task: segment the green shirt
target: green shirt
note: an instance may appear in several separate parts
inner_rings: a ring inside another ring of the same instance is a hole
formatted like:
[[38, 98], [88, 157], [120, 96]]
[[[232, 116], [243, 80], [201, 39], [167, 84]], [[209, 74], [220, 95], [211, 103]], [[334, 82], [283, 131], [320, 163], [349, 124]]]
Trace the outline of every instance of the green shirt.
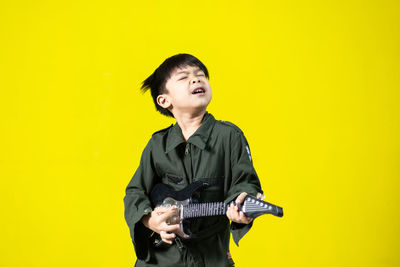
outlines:
[[136, 171], [126, 189], [126, 195], [124, 199], [125, 209], [125, 218], [129, 227], [137, 258], [136, 266], [234, 266], [229, 251], [229, 241], [231, 232], [236, 245], [251, 227], [253, 223], [247, 224], [229, 223], [227, 216], [219, 216], [198, 218], [192, 223], [190, 228], [196, 238], [187, 240], [177, 237], [174, 243], [166, 248], [155, 248], [150, 244], [149, 237], [153, 233], [140, 222], [141, 218], [153, 210], [149, 197], [151, 191], [154, 185], [161, 182], [171, 186], [176, 190], [182, 189], [194, 181], [203, 181], [211, 185], [201, 191], [199, 202], [211, 202], [222, 201], [228, 203], [235, 199], [240, 193], [245, 192], [253, 196], [262, 191], [258, 177], [253, 167], [248, 143], [242, 131], [236, 126], [229, 122], [216, 120], [211, 114], [206, 113], [203, 118], [202, 124], [192, 136], [186, 142], [183, 138], [181, 129], [177, 123], [152, 135], [142, 154], [139, 167]]

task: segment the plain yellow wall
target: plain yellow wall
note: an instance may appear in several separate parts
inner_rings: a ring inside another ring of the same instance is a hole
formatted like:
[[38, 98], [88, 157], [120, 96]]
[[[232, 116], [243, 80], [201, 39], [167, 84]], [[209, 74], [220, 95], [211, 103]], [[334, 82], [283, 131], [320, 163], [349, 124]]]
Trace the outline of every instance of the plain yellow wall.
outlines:
[[218, 119], [232, 121], [243, 129], [251, 147], [253, 159], [268, 201], [284, 207], [285, 217], [264, 216], [257, 219], [251, 232], [242, 240], [239, 248], [231, 245], [233, 257], [238, 266], [400, 266], [399, 246], [399, 163], [400, 155], [399, 84], [399, 1], [103, 1], [7, 1], [0, 3], [0, 74], [1, 102], [0, 267], [133, 266], [135, 256], [123, 215], [124, 190], [139, 163], [141, 152], [153, 132], [174, 123], [156, 112], [149, 94], [142, 95], [139, 91], [140, 84], [166, 57], [183, 52], [194, 54], [209, 67], [213, 98], [208, 110]]

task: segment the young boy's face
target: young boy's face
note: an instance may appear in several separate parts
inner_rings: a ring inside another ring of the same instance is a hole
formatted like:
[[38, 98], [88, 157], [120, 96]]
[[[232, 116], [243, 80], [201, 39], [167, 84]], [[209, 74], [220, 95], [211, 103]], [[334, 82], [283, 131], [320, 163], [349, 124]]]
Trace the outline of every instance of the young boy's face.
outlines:
[[160, 102], [165, 105], [164, 108], [170, 108], [170, 110], [175, 116], [179, 113], [185, 113], [194, 114], [198, 112], [205, 111], [212, 98], [212, 94], [210, 84], [203, 71], [199, 67], [187, 65], [187, 66], [181, 68], [177, 68], [172, 72], [170, 77], [167, 81], [165, 86], [168, 91], [160, 96], [159, 95], [158, 103], [162, 106]]

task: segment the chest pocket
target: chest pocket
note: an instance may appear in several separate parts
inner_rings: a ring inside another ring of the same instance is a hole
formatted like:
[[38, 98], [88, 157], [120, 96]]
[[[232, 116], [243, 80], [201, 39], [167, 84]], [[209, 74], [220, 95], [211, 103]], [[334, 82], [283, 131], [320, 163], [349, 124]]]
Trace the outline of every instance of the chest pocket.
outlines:
[[207, 183], [209, 186], [205, 188], [205, 189], [201, 191], [199, 201], [202, 202], [214, 202], [223, 201], [224, 199], [224, 194], [223, 185], [224, 177], [213, 177], [211, 178], [195, 178], [194, 181], [201, 181]]
[[182, 176], [166, 173], [162, 179], [162, 183], [163, 183], [170, 186], [175, 190], [180, 190], [186, 187], [187, 185], [186, 179]]

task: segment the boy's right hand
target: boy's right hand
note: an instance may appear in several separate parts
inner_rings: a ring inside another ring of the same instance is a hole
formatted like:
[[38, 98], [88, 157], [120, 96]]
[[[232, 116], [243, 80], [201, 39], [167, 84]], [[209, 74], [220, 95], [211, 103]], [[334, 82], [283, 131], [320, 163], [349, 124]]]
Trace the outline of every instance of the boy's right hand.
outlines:
[[180, 228], [180, 224], [167, 225], [166, 220], [174, 216], [177, 211], [177, 207], [164, 207], [160, 206], [155, 208], [151, 213], [143, 217], [141, 221], [146, 227], [155, 232], [160, 234], [161, 240], [171, 245], [174, 238], [175, 238], [177, 234], [182, 237], [186, 238], [187, 237]]

